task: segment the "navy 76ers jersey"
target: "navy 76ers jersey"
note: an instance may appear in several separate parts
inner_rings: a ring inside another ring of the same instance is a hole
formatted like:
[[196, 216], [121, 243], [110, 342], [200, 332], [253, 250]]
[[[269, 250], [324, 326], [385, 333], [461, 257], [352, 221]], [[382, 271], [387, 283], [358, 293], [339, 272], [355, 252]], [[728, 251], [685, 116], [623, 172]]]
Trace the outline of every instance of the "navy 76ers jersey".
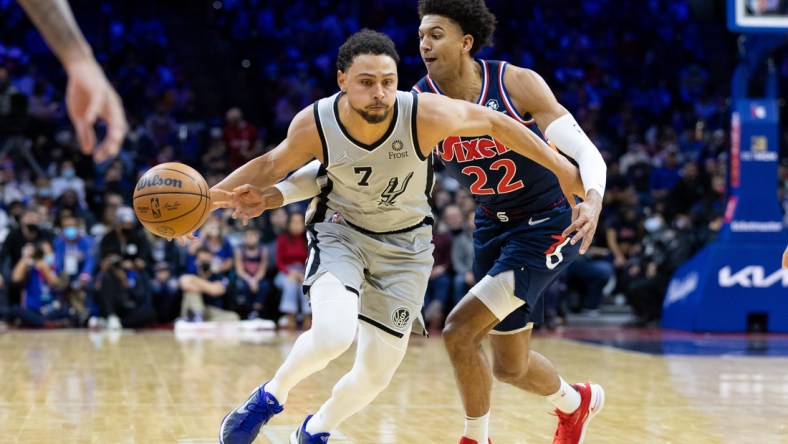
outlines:
[[[436, 156], [442, 160], [447, 170], [463, 187], [471, 192], [477, 202], [493, 212], [512, 211], [531, 213], [549, 208], [564, 197], [557, 179], [552, 172], [532, 160], [512, 151], [488, 135], [480, 135], [476, 137], [450, 137], [440, 142], [435, 151]], [[524, 125], [532, 125], [533, 121], [522, 118], [514, 107], [503, 82], [507, 62], [478, 59], [482, 73], [482, 86], [478, 104], [506, 114]], [[426, 75], [413, 88], [413, 92], [442, 94], [437, 84]], [[529, 126], [537, 135], [542, 136], [536, 127]]]

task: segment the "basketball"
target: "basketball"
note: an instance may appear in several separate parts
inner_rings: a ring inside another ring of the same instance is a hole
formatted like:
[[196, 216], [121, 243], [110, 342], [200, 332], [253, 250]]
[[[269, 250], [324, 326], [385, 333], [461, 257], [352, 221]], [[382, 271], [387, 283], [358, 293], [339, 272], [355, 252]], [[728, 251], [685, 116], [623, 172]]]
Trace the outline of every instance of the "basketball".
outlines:
[[187, 165], [175, 162], [170, 162], [157, 165], [145, 173], [138, 182], [134, 190], [132, 206], [140, 222], [146, 229], [159, 236], [169, 238], [179, 237], [193, 232], [203, 224], [210, 212], [210, 197], [208, 185], [200, 173]]

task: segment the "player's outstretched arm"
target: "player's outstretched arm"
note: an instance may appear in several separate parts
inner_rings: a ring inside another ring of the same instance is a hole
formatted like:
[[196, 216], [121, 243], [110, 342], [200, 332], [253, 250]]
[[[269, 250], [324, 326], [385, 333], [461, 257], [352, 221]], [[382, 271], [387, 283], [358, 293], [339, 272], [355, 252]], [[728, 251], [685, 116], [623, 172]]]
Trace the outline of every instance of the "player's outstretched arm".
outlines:
[[289, 173], [315, 158], [322, 161], [322, 145], [311, 106], [301, 111], [291, 123], [286, 139], [271, 151], [248, 162], [237, 169], [213, 188], [234, 193], [233, 200], [235, 204], [235, 216], [250, 218], [259, 216], [267, 207], [268, 203], [264, 199], [264, 192], [282, 179]]
[[602, 206], [602, 199], [606, 184], [606, 165], [599, 151], [570, 113], [557, 100], [545, 81], [534, 71], [510, 65], [506, 72], [504, 80], [512, 100], [519, 111], [530, 114], [548, 139], [562, 152], [577, 162], [586, 192], [586, 200], [573, 208], [573, 223], [563, 232], [564, 237], [576, 231], [571, 241], [573, 245], [582, 239], [581, 253], [585, 252], [589, 246], [595, 233]]
[[[92, 52], [74, 18], [70, 7], [66, 0], [17, 0], [63, 65], [68, 75], [68, 83], [66, 93], [66, 103], [69, 117], [74, 125], [77, 137], [83, 152], [87, 154], [93, 153], [94, 159], [98, 162], [117, 156], [128, 127], [120, 98], [105, 76], [95, 59]], [[107, 124], [107, 134], [103, 141], [96, 147], [96, 136], [93, 126], [99, 118]]]
[[[300, 168], [284, 180], [276, 184], [275, 186], [262, 191], [259, 198], [259, 208], [261, 213], [267, 210], [278, 208], [293, 203], [308, 199], [317, 196], [320, 192], [320, 188], [317, 183], [317, 177], [320, 166], [320, 161], [314, 160]], [[248, 224], [249, 217], [236, 210], [233, 214], [233, 218], [242, 218], [242, 223], [244, 226]], [[239, 194], [248, 189], [250, 185], [244, 185], [236, 189]], [[233, 208], [237, 205], [234, 203]]]

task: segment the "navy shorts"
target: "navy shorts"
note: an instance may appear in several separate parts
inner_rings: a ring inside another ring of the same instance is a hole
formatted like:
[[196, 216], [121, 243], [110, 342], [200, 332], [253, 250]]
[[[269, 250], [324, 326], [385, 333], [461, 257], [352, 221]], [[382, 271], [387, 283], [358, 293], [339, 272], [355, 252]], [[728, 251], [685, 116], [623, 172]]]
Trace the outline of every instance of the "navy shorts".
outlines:
[[571, 207], [565, 202], [555, 208], [514, 220], [503, 222], [484, 213], [481, 207], [477, 209], [475, 219], [474, 244], [475, 256], [473, 270], [477, 283], [486, 275], [494, 276], [510, 270], [514, 270], [515, 295], [526, 303], [509, 315], [493, 328], [497, 331], [506, 332], [521, 329], [530, 322], [541, 323], [544, 315], [544, 305], [539, 303], [543, 293], [548, 287], [568, 266], [579, 255], [580, 241], [575, 246], [568, 243], [569, 238], [564, 238], [560, 235], [571, 223]]

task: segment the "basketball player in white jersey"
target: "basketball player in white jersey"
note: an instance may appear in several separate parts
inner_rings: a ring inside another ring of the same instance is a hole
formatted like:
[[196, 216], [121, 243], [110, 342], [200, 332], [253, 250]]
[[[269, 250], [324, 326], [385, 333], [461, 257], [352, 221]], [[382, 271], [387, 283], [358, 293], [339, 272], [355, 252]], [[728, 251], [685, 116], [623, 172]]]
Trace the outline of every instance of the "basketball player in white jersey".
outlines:
[[[482, 0], [419, 0], [420, 48], [428, 73], [413, 89], [423, 93], [434, 93], [486, 105], [525, 125], [537, 123], [562, 151], [577, 161], [587, 190], [585, 202], [571, 210], [562, 202], [557, 206], [550, 203], [564, 199], [552, 174], [541, 166], [510, 152], [471, 150], [484, 142], [488, 146], [493, 142], [486, 136], [443, 141], [436, 150], [448, 173], [473, 195], [478, 205], [474, 236], [475, 250], [474, 267], [477, 283], [457, 305], [447, 319], [443, 335], [452, 363], [465, 413], [465, 425], [460, 444], [489, 444], [490, 403], [493, 379], [543, 397], [553, 404], [558, 420], [553, 442], [557, 444], [578, 444], [583, 442], [589, 422], [604, 406], [604, 391], [599, 384], [589, 383], [568, 384], [546, 357], [531, 349], [532, 307], [536, 306], [544, 290], [577, 255], [588, 247], [595, 231], [604, 192], [606, 167], [598, 151], [565, 108], [558, 103], [549, 88], [537, 74], [501, 61], [481, 60], [474, 57], [478, 50], [491, 41], [496, 20]], [[273, 207], [314, 196], [320, 192], [319, 162], [314, 161], [264, 193], [266, 206]], [[481, 344], [486, 336], [493, 355], [489, 362]], [[557, 250], [550, 244], [561, 245], [573, 231], [571, 244]], [[788, 266], [787, 248], [782, 263]]]
[[236, 211], [247, 217], [256, 217], [264, 210], [262, 192], [311, 159], [319, 160], [326, 172], [326, 182], [308, 212], [309, 253], [305, 281], [313, 312], [313, 327], [298, 338], [289, 356], [270, 381], [255, 389], [248, 399], [223, 419], [220, 429], [220, 443], [252, 443], [262, 426], [285, 407], [289, 391], [301, 380], [321, 369], [349, 348], [358, 333], [358, 350], [353, 368], [335, 385], [332, 396], [315, 415], [309, 415], [291, 437], [291, 443], [325, 443], [331, 430], [372, 401], [387, 385], [404, 356], [411, 328], [423, 333], [420, 313], [432, 262], [430, 195], [432, 184], [432, 168], [428, 160], [435, 143], [451, 135], [490, 134], [529, 157], [555, 172], [566, 194], [583, 195], [583, 186], [577, 169], [526, 128], [503, 115], [475, 105], [436, 95], [422, 95], [397, 91], [397, 63], [399, 59], [392, 41], [381, 33], [365, 30], [351, 36], [340, 49], [337, 60], [339, 93], [319, 101], [299, 113], [291, 123], [287, 138], [269, 153], [248, 162], [213, 188], [235, 194]]

